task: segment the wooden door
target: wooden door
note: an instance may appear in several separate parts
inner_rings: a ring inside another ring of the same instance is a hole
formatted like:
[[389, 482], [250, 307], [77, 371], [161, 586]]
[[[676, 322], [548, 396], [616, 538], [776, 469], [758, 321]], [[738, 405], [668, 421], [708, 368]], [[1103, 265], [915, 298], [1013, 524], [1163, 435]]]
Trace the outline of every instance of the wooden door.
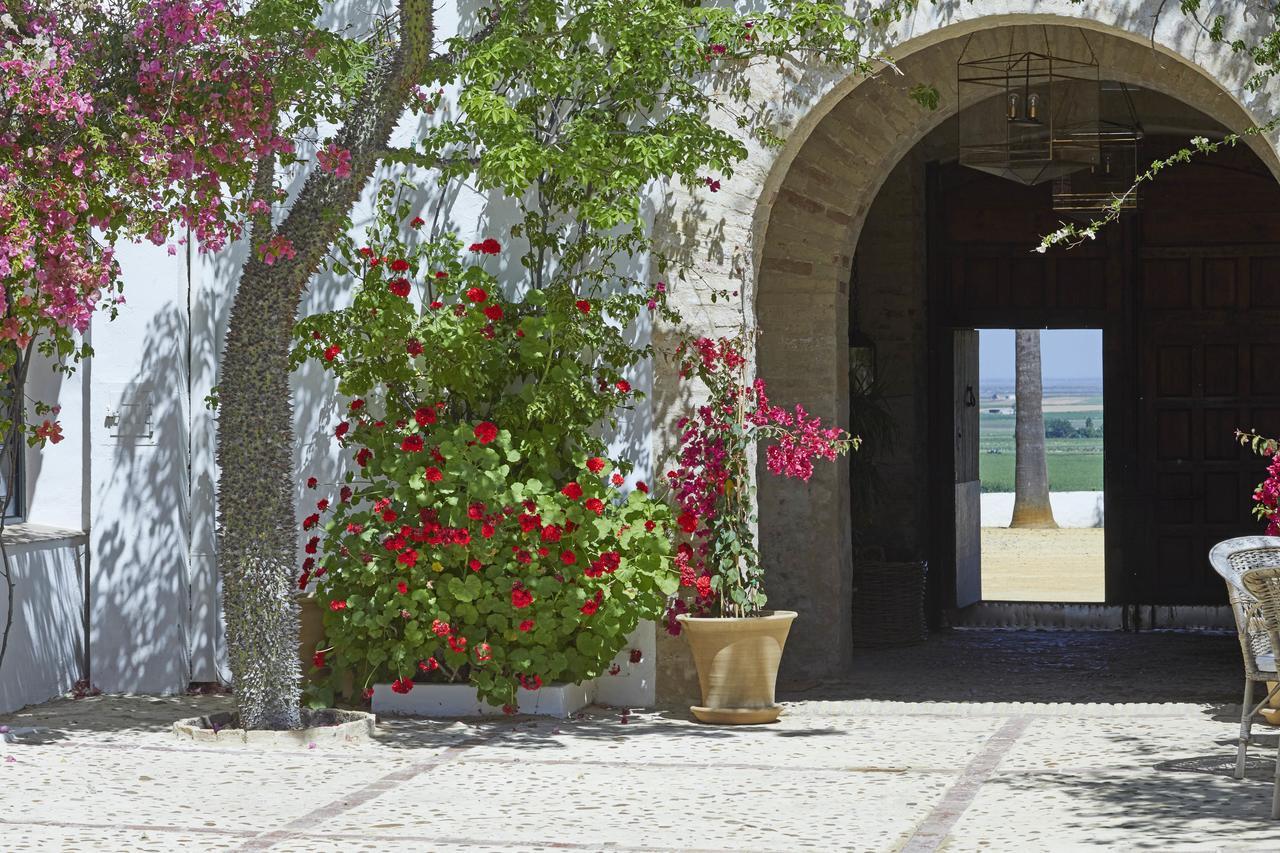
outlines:
[[1209, 547], [1222, 539], [1259, 532], [1249, 513], [1251, 492], [1261, 477], [1261, 463], [1234, 439], [1236, 429], [1257, 429], [1272, 435], [1280, 434], [1280, 385], [1273, 372], [1280, 363], [1280, 246], [1254, 245], [1142, 250], [1138, 339], [1140, 356], [1137, 488], [1141, 511], [1129, 545], [1144, 557], [1131, 563], [1137, 569], [1130, 601], [1157, 604], [1212, 604], [1224, 601], [1222, 584], [1206, 563]]
[[981, 486], [979, 476], [979, 412], [977, 401], [979, 390], [979, 333], [975, 330], [956, 330], [953, 339], [954, 367], [953, 402], [955, 431], [953, 453], [955, 464], [956, 606], [960, 608], [981, 601]]

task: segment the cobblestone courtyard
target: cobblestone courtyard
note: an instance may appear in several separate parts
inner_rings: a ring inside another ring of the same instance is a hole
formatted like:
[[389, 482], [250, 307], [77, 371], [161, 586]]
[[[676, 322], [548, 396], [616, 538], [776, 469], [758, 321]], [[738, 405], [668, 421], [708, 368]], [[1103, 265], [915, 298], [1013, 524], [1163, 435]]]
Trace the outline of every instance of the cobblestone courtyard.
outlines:
[[1243, 782], [1230, 777], [1236, 730], [1236, 668], [1230, 636], [1178, 634], [1123, 635], [956, 631], [914, 649], [862, 655], [848, 683], [816, 685], [796, 694], [779, 725], [730, 729], [695, 725], [679, 710], [631, 713], [599, 708], [569, 722], [520, 718], [475, 722], [384, 719], [375, 742], [358, 747], [228, 748], [177, 743], [168, 727], [174, 719], [227, 706], [226, 697], [109, 697], [58, 701], [0, 719], [11, 730], [0, 749], [0, 846], [4, 850], [278, 850], [588, 850], [655, 851], [1204, 849], [1280, 850], [1280, 825], [1267, 819], [1276, 736], [1264, 726]]

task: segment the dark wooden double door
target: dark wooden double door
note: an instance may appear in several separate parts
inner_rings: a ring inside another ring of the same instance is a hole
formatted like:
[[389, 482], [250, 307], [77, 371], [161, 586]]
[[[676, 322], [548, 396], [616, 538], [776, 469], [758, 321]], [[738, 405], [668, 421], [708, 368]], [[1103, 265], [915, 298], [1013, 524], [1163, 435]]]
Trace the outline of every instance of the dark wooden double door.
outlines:
[[[1205, 605], [1225, 602], [1222, 584], [1207, 564], [1206, 552], [1217, 540], [1260, 531], [1250, 514], [1250, 496], [1263, 471], [1259, 461], [1235, 441], [1237, 428], [1280, 435], [1280, 188], [1253, 155], [1239, 151], [1223, 162], [1167, 172], [1143, 198], [1141, 209], [1074, 250], [1032, 251], [1041, 236], [1057, 227], [1047, 187], [1027, 188], [955, 166], [934, 167], [930, 183], [930, 338], [935, 363], [933, 405], [939, 413], [935, 446], [954, 448], [957, 418], [950, 384], [939, 381], [955, 367], [955, 330], [985, 328], [1094, 328], [1103, 330], [1105, 402], [1106, 602], [1110, 604]], [[935, 565], [957, 566], [954, 544], [942, 535], [933, 542]], [[940, 607], [955, 606], [958, 592], [945, 572], [933, 600]], [[939, 459], [937, 489], [955, 467], [954, 449], [950, 460]]]

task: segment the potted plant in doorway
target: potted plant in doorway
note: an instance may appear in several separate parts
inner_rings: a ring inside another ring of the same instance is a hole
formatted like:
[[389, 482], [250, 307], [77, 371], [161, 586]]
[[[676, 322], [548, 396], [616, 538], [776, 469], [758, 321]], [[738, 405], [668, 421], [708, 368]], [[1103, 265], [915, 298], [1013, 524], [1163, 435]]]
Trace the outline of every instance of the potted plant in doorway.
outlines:
[[678, 544], [675, 558], [685, 594], [674, 599], [667, 621], [671, 633], [686, 632], [698, 672], [703, 704], [690, 708], [697, 720], [710, 723], [746, 724], [774, 722], [781, 711], [774, 698], [778, 666], [795, 612], [765, 610], [764, 576], [755, 536], [754, 473], [757, 445], [765, 444], [765, 466], [771, 474], [808, 481], [816, 459], [832, 460], [858, 446], [859, 440], [841, 428], [825, 426], [798, 404], [790, 410], [769, 403], [763, 380], [749, 378], [749, 336], [744, 332], [733, 338], [700, 338], [682, 343], [677, 351], [682, 379], [698, 381], [706, 390], [705, 402], [676, 424], [680, 430], [677, 464], [666, 476], [678, 514]]

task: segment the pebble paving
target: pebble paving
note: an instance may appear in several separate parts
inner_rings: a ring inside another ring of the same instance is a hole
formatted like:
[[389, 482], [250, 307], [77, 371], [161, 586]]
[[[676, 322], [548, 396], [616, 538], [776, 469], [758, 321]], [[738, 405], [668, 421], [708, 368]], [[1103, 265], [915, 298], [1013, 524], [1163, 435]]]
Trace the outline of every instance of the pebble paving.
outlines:
[[[917, 650], [863, 654], [850, 679], [790, 692], [783, 720], [771, 726], [730, 728], [699, 726], [681, 708], [640, 712], [596, 707], [571, 720], [517, 718], [477, 721], [387, 719], [370, 744], [280, 748], [211, 746], [179, 742], [168, 728], [175, 719], [227, 708], [226, 696], [106, 696], [53, 702], [0, 718], [9, 731], [0, 742], [0, 851], [546, 851], [793, 851], [1280, 850], [1280, 823], [1267, 819], [1278, 736], [1260, 725], [1245, 780], [1233, 779], [1239, 668], [1219, 636], [1153, 635], [1130, 645], [1140, 671], [1154, 659], [1166, 678], [1115, 682], [1129, 659], [1104, 636], [1052, 637], [1020, 632], [949, 632]], [[1057, 693], [1047, 677], [1008, 678], [1010, 643], [1059, 650]], [[1179, 674], [1189, 699], [1173, 702], [1168, 667]], [[955, 663], [949, 675], [936, 669], [940, 660]], [[1112, 664], [1099, 674], [1098, 658]]]

